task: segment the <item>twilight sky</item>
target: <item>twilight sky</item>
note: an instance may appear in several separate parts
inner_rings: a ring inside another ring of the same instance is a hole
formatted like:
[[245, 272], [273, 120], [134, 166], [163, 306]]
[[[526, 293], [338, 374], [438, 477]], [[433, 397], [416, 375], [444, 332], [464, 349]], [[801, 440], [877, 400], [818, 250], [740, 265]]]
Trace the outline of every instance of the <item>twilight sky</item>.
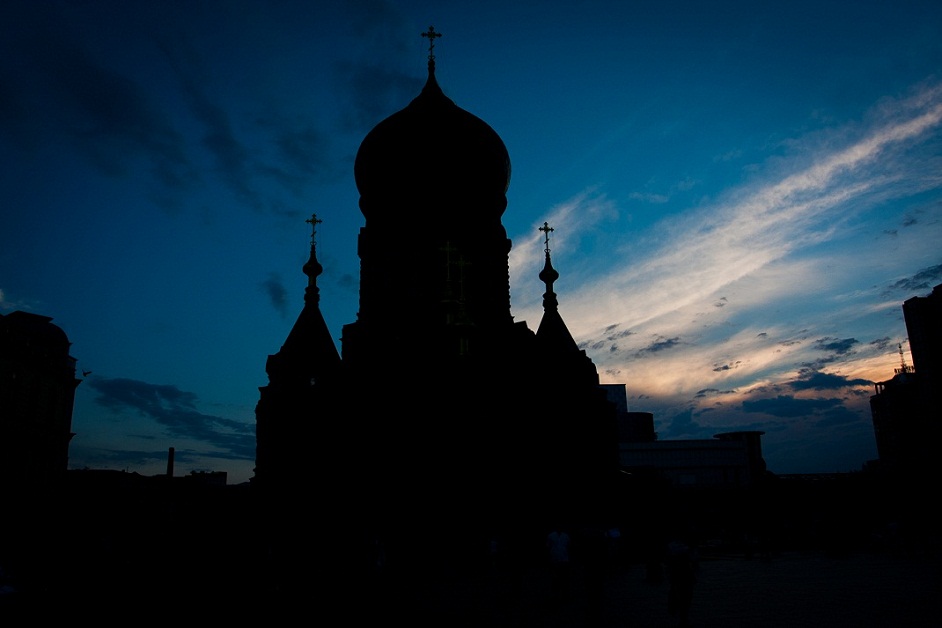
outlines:
[[[234, 484], [253, 474], [255, 409], [268, 355], [278, 351], [302, 307], [310, 229], [304, 220], [317, 213], [322, 310], [339, 348], [341, 327], [357, 319], [359, 271], [355, 240], [364, 220], [358, 209], [352, 162], [363, 136], [379, 121], [406, 106], [425, 82], [428, 42], [419, 33], [436, 26], [437, 81], [452, 101], [491, 124], [508, 147], [513, 170], [503, 222], [511, 239], [511, 312], [535, 331], [541, 315], [542, 223], [549, 221], [560, 311], [574, 336], [598, 366], [602, 383], [625, 383], [630, 410], [653, 412], [660, 439], [709, 438], [721, 431], [759, 428], [769, 469], [778, 474], [853, 471], [877, 456], [869, 407], [872, 382], [889, 379], [900, 362], [898, 342], [911, 365], [900, 304], [942, 282], [942, 5], [934, 1], [617, 2], [281, 1], [4, 1], [0, 7], [0, 313], [22, 310], [48, 316], [68, 334], [79, 369], [69, 466], [163, 473], [170, 447], [175, 447], [175, 471], [225, 470]], [[376, 378], [395, 365], [376, 364]]]

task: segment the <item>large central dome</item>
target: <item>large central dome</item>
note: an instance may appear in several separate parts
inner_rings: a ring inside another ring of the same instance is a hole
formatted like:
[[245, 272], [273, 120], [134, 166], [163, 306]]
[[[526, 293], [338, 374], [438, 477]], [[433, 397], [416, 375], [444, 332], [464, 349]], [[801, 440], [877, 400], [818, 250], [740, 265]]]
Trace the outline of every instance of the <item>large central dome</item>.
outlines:
[[408, 106], [377, 124], [364, 138], [357, 153], [354, 170], [356, 184], [361, 196], [360, 207], [367, 220], [382, 212], [406, 209], [410, 217], [445, 220], [480, 217], [480, 213], [494, 211], [499, 218], [506, 206], [506, 193], [510, 178], [510, 160], [505, 145], [497, 133], [481, 119], [459, 107], [443, 93], [436, 81], [433, 62], [429, 65], [429, 77], [422, 91]]

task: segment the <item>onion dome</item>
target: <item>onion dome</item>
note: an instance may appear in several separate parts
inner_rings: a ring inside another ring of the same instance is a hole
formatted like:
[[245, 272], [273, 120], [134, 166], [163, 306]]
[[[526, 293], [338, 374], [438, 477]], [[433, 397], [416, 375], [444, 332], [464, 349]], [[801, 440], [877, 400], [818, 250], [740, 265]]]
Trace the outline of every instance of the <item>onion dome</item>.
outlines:
[[[480, 211], [493, 211], [498, 219], [506, 207], [506, 193], [510, 178], [510, 160], [506, 147], [497, 133], [484, 121], [458, 106], [443, 93], [434, 76], [434, 57], [430, 54], [428, 79], [420, 94], [406, 107], [383, 120], [368, 133], [359, 147], [354, 166], [355, 181], [361, 196], [360, 207], [367, 220], [375, 216], [380, 205], [390, 206], [389, 201], [407, 201], [411, 219], [442, 219], [443, 206], [449, 208], [449, 219], [459, 220], [472, 217], [461, 211], [462, 206], [476, 210], [475, 217], [480, 217]], [[398, 220], [403, 216], [389, 216]]]

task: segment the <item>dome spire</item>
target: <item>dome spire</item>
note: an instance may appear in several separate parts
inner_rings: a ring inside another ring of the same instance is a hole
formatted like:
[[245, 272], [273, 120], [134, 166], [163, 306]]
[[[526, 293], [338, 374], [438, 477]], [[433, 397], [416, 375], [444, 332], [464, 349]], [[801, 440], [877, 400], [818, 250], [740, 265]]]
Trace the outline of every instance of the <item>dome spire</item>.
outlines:
[[430, 78], [434, 75], [435, 66], [434, 43], [435, 38], [441, 37], [443, 35], [435, 31], [434, 26], [429, 26], [429, 31], [421, 33], [421, 36], [429, 39], [428, 66]]
[[543, 296], [544, 313], [536, 334], [546, 348], [557, 353], [558, 356], [581, 351], [572, 336], [559, 313], [557, 296], [553, 289], [553, 284], [560, 277], [559, 272], [553, 268], [550, 256], [549, 235], [554, 229], [544, 222], [543, 226], [538, 229], [545, 234], [545, 264], [538, 277], [546, 284], [546, 291]]
[[315, 279], [324, 271], [316, 256], [315, 243], [316, 225], [323, 222], [315, 215], [304, 221], [312, 226], [310, 257], [303, 267], [303, 271], [308, 277], [308, 283], [304, 295], [304, 306], [280, 351], [270, 356], [266, 366], [270, 384], [283, 392], [269, 392], [262, 395], [283, 395], [287, 391], [305, 391], [318, 382], [335, 376], [340, 369], [341, 359], [319, 307], [319, 292]]
[[306, 223], [311, 224], [312, 229], [310, 255], [309, 260], [303, 265], [303, 271], [308, 277], [308, 285], [305, 291], [304, 302], [309, 302], [315, 305], [319, 302], [319, 290], [316, 285], [316, 279], [323, 271], [322, 265], [317, 261], [316, 254], [316, 232], [317, 224], [322, 223], [322, 220], [318, 219], [316, 214], [312, 214], [311, 218], [305, 220]]
[[556, 310], [558, 307], [558, 301], [553, 290], [553, 284], [559, 277], [559, 273], [553, 268], [550, 257], [549, 238], [549, 233], [554, 231], [554, 228], [550, 227], [546, 221], [543, 226], [538, 230], [544, 232], [545, 240], [545, 262], [543, 270], [540, 272], [539, 277], [546, 285], [546, 291], [543, 296], [544, 298], [544, 310]]

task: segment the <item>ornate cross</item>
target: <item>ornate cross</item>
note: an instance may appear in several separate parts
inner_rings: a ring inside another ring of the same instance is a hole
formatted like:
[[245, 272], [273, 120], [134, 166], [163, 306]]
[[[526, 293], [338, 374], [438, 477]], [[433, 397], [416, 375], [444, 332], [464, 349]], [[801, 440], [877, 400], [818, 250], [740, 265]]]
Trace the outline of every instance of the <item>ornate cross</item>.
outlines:
[[549, 233], [555, 230], [553, 229], [555, 228], [549, 227], [548, 222], [544, 222], [543, 226], [538, 229], [545, 233], [545, 252], [549, 253]]
[[451, 281], [451, 268], [453, 264], [451, 261], [451, 254], [456, 252], [459, 250], [453, 246], [450, 241], [446, 241], [445, 245], [439, 249], [445, 253], [446, 257], [446, 281]]
[[428, 31], [421, 33], [421, 37], [427, 37], [429, 40], [429, 60], [434, 60], [434, 39], [443, 35], [434, 31], [434, 27], [430, 26]]
[[311, 237], [312, 245], [315, 244], [316, 230], [316, 225], [322, 223], [323, 221], [317, 218], [316, 214], [312, 214], [311, 218], [305, 220], [305, 222], [312, 225], [312, 233]]

